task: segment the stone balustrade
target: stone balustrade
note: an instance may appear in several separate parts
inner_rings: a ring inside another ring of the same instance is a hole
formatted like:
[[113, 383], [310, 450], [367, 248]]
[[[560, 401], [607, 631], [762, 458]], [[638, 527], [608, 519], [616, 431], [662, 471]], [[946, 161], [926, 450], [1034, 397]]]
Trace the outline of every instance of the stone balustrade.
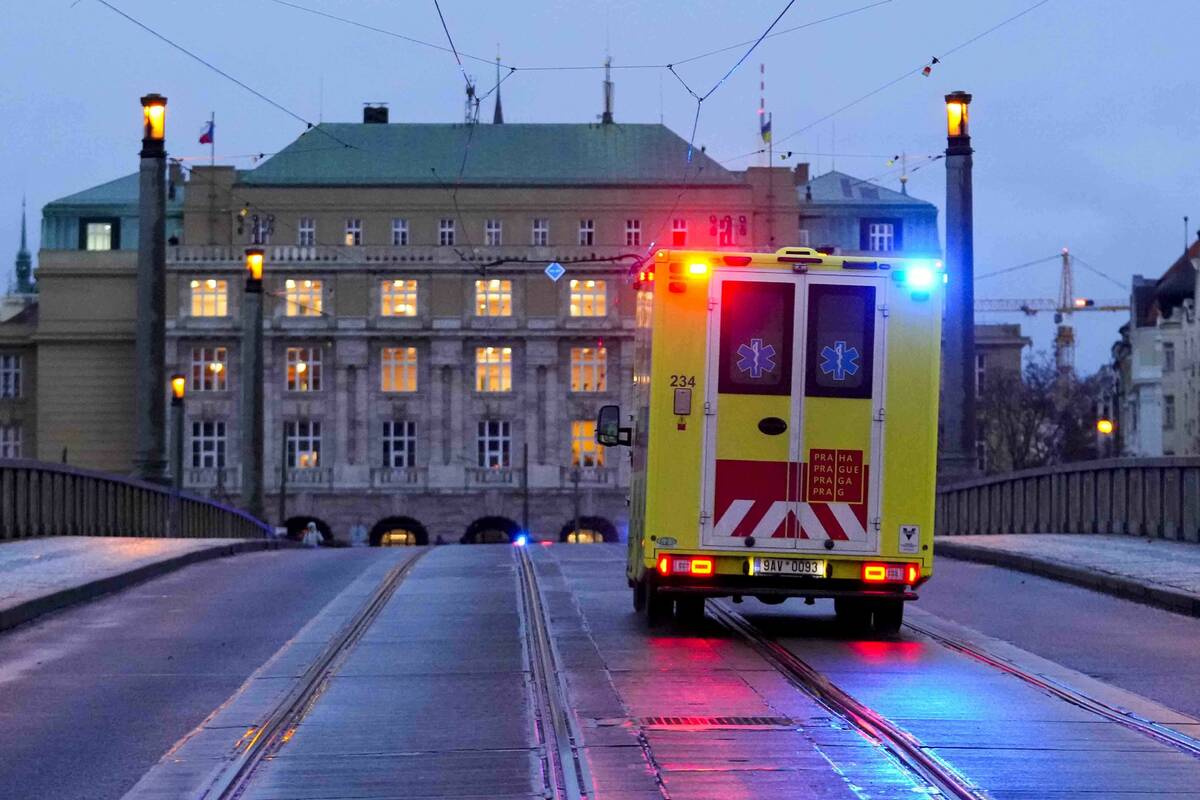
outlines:
[[169, 487], [70, 466], [27, 460], [0, 460], [0, 540], [39, 536], [67, 535], [211, 538], [261, 538], [271, 533], [267, 525], [241, 511], [185, 492], [177, 494]]
[[1111, 533], [1200, 542], [1200, 457], [1165, 457], [1112, 459], [1073, 463], [997, 475], [942, 487], [937, 493], [937, 532], [941, 534], [1060, 533]]

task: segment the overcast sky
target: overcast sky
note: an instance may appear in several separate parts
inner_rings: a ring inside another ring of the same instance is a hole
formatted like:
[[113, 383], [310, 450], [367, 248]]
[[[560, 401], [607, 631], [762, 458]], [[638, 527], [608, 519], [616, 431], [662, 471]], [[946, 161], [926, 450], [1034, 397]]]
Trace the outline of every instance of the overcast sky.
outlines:
[[[1048, 256], [1068, 245], [1090, 264], [1127, 284], [1132, 274], [1159, 275], [1184, 249], [1183, 215], [1200, 224], [1196, 32], [1200, 7], [1194, 0], [1053, 0], [943, 59], [928, 78], [915, 74], [798, 135], [787, 136], [1033, 5], [1037, 0], [892, 0], [867, 10], [768, 40], [703, 105], [696, 141], [721, 161], [757, 148], [758, 64], [766, 64], [767, 106], [773, 112], [777, 151], [792, 150], [821, 174], [832, 166], [866, 179], [889, 171], [886, 156], [906, 150], [914, 165], [945, 148], [942, 95], [957, 88], [974, 93], [976, 269], [980, 273]], [[168, 147], [173, 155], [205, 156], [196, 138], [210, 112], [217, 114], [217, 159], [280, 149], [303, 130], [303, 124], [164, 44], [94, 0], [9, 1], [0, 40], [0, 255], [7, 275], [17, 247], [21, 194], [29, 195], [35, 251], [40, 207], [48, 201], [136, 170], [140, 131], [139, 95], [155, 90], [169, 96]], [[387, 101], [395, 121], [460, 121], [464, 81], [452, 55], [263, 0], [110, 0], [114, 5], [196, 52], [307, 120], [358, 121], [363, 101]], [[601, 64], [607, 47], [616, 65], [675, 63], [713, 49], [758, 37], [787, 0], [591, 0], [584, 2], [440, 0], [458, 49], [518, 66]], [[502, 85], [506, 122], [586, 122], [602, 110], [599, 71], [519, 71]], [[625, 69], [616, 72], [616, 121], [663, 122], [687, 137], [696, 105], [677, 80], [663, 69]], [[298, 4], [439, 44], [446, 43], [432, 0], [296, 0]], [[1057, 295], [1058, 263], [976, 283], [978, 296], [1050, 298]], [[1122, 319], [1120, 314], [1091, 314], [1078, 320], [1079, 366], [1089, 372], [1105, 360]], [[703, 95], [745, 50], [740, 48], [678, 66], [680, 75]], [[869, 5], [873, 0], [796, 0], [776, 30]], [[943, 206], [945, 173], [940, 160], [910, 176], [910, 193]], [[1046, 314], [1032, 320], [1019, 315], [979, 317], [981, 321], [1020, 321], [1040, 349], [1049, 349], [1054, 326]], [[1076, 271], [1077, 295], [1124, 298], [1126, 291], [1084, 270]], [[467, 60], [467, 71], [490, 88], [495, 68]], [[880, 180], [897, 189], [894, 172]], [[761, 160], [729, 161], [733, 169]]]

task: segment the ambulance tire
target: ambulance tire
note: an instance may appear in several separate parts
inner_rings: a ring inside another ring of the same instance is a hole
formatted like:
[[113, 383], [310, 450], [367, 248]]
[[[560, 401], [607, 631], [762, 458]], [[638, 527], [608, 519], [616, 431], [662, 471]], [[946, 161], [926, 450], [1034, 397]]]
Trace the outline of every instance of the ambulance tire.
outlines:
[[703, 621], [705, 614], [705, 597], [698, 595], [684, 595], [675, 600], [675, 614], [677, 622], [685, 626], [696, 626]]
[[875, 602], [873, 610], [873, 629], [875, 633], [888, 635], [898, 633], [903, 625], [904, 602], [899, 600], [884, 600]]
[[658, 591], [654, 584], [652, 577], [648, 576], [645, 582], [645, 614], [647, 624], [651, 627], [656, 627], [667, 623], [672, 616], [674, 601], [670, 595]]
[[863, 633], [869, 629], [871, 621], [871, 607], [866, 601], [856, 598], [834, 598], [835, 613], [840, 626], [849, 633], [856, 634]]
[[633, 582], [632, 587], [633, 605], [635, 612], [640, 613], [644, 611], [646, 606], [647, 588], [646, 579]]

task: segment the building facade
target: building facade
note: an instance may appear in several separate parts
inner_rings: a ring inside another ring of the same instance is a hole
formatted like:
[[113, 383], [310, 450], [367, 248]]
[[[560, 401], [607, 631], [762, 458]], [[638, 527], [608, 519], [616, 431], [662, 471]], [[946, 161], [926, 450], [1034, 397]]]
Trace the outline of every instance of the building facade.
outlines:
[[[386, 110], [375, 108], [360, 123], [319, 125], [252, 170], [220, 166], [170, 170], [167, 214], [167, 371], [185, 374], [184, 486], [237, 503], [241, 485], [241, 338], [245, 248], [264, 249], [264, 359], [266, 516], [293, 528], [312, 520], [341, 539], [361, 524], [375, 541], [502, 541], [522, 529], [546, 538], [619, 539], [626, 529], [627, 452], [596, 448], [593, 421], [600, 405], [631, 402], [634, 298], [626, 275], [656, 247], [769, 250], [796, 244], [801, 230], [821, 231], [821, 243], [852, 252], [938, 255], [935, 207], [852, 178], [855, 203], [818, 202], [843, 176], [808, 179], [807, 167], [726, 170], [681, 138], [661, 125], [387, 124]], [[23, 339], [37, 365], [36, 434], [25, 445], [25, 454], [117, 472], [131, 471], [137, 196], [135, 175], [47, 204], [38, 272], [40, 295], [33, 332]], [[825, 232], [841, 231], [854, 213], [868, 239], [824, 241]]]
[[1200, 455], [1200, 325], [1196, 320], [1197, 292], [1196, 270], [1200, 267], [1200, 238], [1156, 280], [1134, 275], [1129, 320], [1121, 329], [1121, 338], [1112, 346], [1111, 389], [1105, 404], [1116, 412], [1119, 452], [1129, 456]]

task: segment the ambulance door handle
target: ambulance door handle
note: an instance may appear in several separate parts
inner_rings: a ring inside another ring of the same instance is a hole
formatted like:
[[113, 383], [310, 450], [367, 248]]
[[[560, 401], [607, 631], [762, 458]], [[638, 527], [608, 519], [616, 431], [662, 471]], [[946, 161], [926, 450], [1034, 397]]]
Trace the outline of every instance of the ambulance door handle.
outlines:
[[765, 417], [758, 422], [757, 428], [764, 434], [771, 436], [779, 435], [783, 433], [787, 430], [787, 422], [780, 418], [776, 417]]

